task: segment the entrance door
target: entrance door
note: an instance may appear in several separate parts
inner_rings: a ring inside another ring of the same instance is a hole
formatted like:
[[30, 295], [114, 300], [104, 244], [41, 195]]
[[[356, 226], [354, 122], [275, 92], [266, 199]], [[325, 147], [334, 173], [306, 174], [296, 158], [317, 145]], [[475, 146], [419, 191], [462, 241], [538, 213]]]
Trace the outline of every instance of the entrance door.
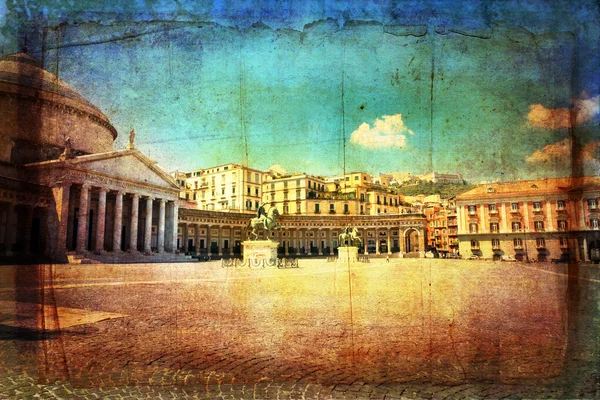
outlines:
[[72, 234], [72, 246], [71, 250], [74, 250], [77, 246], [77, 236], [78, 226], [79, 212], [79, 208], [75, 208], [74, 211], [73, 229]]
[[93, 220], [94, 222], [93, 215], [93, 210], [89, 210], [88, 227], [88, 236], [87, 245], [86, 249], [91, 250], [93, 246], [92, 239], [94, 237], [93, 232], [94, 234], [94, 227]]
[[387, 241], [385, 240], [380, 240], [379, 244], [380, 254], [387, 253]]
[[125, 225], [122, 226], [121, 235], [121, 251], [126, 251], [126, 239], [127, 229]]

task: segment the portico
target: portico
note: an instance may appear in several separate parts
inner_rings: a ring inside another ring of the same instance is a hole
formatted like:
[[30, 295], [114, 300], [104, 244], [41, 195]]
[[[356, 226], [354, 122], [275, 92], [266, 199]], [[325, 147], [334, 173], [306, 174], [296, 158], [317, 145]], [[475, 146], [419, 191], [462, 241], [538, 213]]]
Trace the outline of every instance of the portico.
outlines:
[[25, 165], [29, 170], [37, 172], [46, 185], [52, 188], [53, 206], [56, 211], [55, 217], [56, 237], [49, 244], [52, 257], [60, 260], [69, 252], [83, 253], [90, 252], [97, 254], [122, 252], [150, 254], [177, 251], [178, 187], [171, 177], [135, 148], [121, 151], [82, 156], [67, 160], [55, 160]]

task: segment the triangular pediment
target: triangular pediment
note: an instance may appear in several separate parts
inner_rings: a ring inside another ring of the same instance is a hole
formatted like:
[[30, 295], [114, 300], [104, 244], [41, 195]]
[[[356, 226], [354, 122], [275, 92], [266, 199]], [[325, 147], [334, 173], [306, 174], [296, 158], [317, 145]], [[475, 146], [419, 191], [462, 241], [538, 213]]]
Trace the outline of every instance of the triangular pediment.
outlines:
[[97, 173], [105, 176], [109, 176], [142, 183], [173, 189], [178, 188], [173, 178], [155, 163], [140, 152], [136, 150], [127, 150], [125, 151], [111, 152], [77, 157], [69, 161], [72, 166], [78, 169], [83, 169], [87, 170], [91, 173]]

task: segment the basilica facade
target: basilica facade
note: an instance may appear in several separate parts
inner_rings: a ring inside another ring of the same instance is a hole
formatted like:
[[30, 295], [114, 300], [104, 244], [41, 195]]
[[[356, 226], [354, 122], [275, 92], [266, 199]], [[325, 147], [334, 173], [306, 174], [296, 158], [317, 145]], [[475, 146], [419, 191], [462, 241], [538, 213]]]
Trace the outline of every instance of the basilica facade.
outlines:
[[7, 260], [30, 257], [55, 261], [65, 261], [74, 253], [103, 255], [124, 253], [157, 254], [176, 251], [179, 190], [173, 178], [134, 147], [133, 137], [127, 149], [115, 150], [113, 145], [118, 133], [103, 113], [57, 77], [44, 70], [38, 62], [25, 53], [4, 56], [0, 61], [0, 140], [2, 147], [0, 162], [0, 254]]

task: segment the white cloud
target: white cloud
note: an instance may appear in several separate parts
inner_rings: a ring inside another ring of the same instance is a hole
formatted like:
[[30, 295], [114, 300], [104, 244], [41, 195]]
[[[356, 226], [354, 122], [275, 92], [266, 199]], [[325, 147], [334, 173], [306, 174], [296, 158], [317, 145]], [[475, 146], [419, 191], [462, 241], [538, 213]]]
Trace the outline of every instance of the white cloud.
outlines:
[[[547, 145], [542, 148], [537, 150], [525, 159], [528, 163], [536, 163], [561, 162], [566, 163], [571, 160], [571, 140], [567, 138], [561, 141]], [[581, 160], [585, 165], [594, 169], [597, 171], [600, 169], [600, 140], [597, 140], [586, 143], [581, 149]]]
[[404, 133], [414, 134], [414, 132], [408, 129], [405, 125], [402, 119], [402, 114], [398, 114], [389, 116], [385, 115], [381, 118], [377, 118], [371, 126], [364, 121], [351, 135], [351, 143], [355, 143], [362, 146], [370, 148], [386, 148], [395, 147], [404, 148], [406, 141], [406, 136]]
[[[528, 111], [527, 118], [531, 126], [552, 129], [562, 129], [571, 127], [571, 111], [567, 108], [548, 108], [540, 104], [531, 104]], [[599, 100], [600, 96], [584, 99], [570, 99], [573, 106], [575, 125], [579, 125], [589, 121], [599, 114]]]
[[571, 142], [568, 138], [559, 142], [553, 143], [545, 146], [541, 149], [536, 150], [534, 153], [527, 157], [526, 156], [526, 161], [530, 163], [546, 163], [552, 161], [565, 161], [569, 159], [571, 152]]

